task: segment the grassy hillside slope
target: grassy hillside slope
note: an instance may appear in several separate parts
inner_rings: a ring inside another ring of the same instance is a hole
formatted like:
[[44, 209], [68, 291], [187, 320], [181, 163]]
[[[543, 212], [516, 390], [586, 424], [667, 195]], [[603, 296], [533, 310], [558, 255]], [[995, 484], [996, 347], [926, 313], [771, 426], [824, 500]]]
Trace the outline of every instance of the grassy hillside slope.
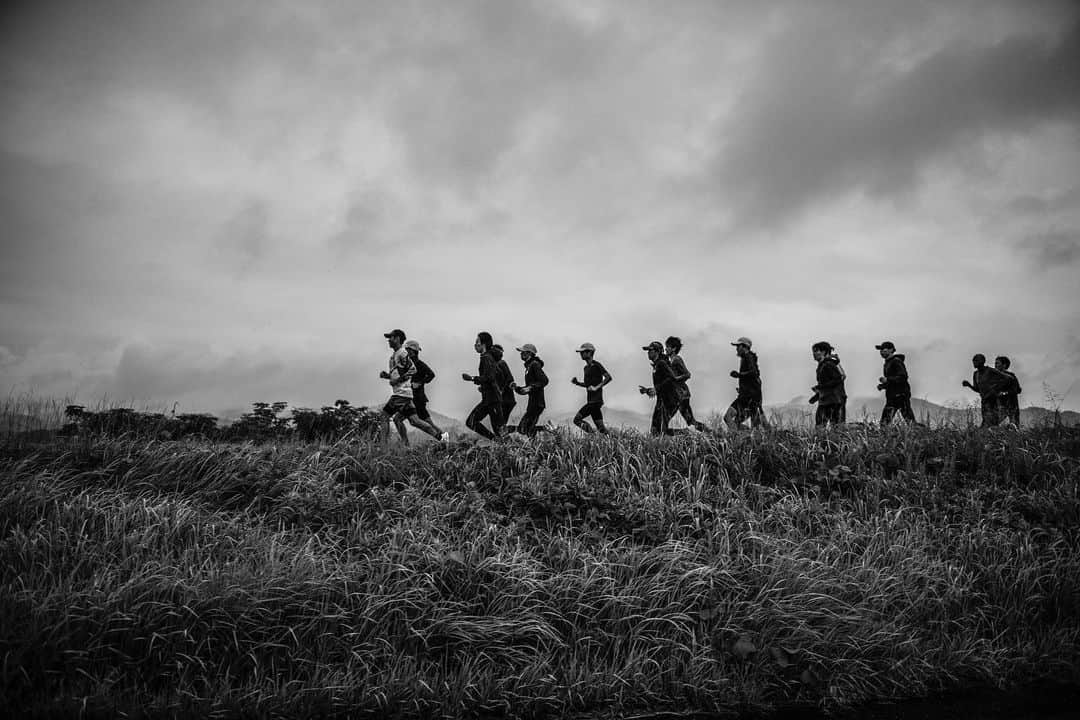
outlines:
[[825, 435], [794, 431], [653, 440], [634, 434], [482, 447], [469, 443], [416, 447], [265, 445], [80, 438], [0, 451], [0, 703], [17, 713], [113, 718], [118, 712], [362, 717], [556, 716], [576, 712], [767, 710], [791, 704], [842, 709], [870, 700], [989, 685], [1007, 687], [1042, 679], [1080, 683], [1080, 431], [878, 430], [850, 428]]

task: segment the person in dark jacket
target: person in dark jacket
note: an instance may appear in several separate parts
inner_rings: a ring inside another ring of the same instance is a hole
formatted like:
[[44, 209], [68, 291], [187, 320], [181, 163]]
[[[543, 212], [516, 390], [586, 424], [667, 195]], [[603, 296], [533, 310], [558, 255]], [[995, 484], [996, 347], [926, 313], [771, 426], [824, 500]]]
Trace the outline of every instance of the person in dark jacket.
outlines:
[[574, 416], [573, 423], [587, 433], [592, 433], [594, 429], [585, 421], [585, 417], [591, 417], [595, 425], [595, 432], [605, 433], [609, 432], [604, 423], [602, 411], [603, 403], [603, 387], [612, 381], [612, 376], [595, 358], [595, 345], [585, 342], [576, 350], [585, 363], [582, 382], [576, 376], [571, 380], [572, 384], [586, 389], [587, 393], [586, 402]]
[[519, 394], [528, 395], [527, 405], [524, 415], [517, 425], [517, 431], [532, 438], [537, 432], [537, 423], [546, 406], [544, 389], [550, 381], [543, 369], [545, 363], [538, 356], [537, 346], [527, 343], [516, 349], [520, 354], [525, 369], [524, 386], [514, 386], [514, 391]]
[[[435, 379], [435, 372], [418, 356], [422, 348], [417, 340], [408, 340], [404, 346], [416, 370], [412, 377], [413, 401], [417, 417], [426, 422], [438, 431], [440, 439], [444, 442], [449, 442], [449, 434], [438, 428], [433, 421], [427, 407], [429, 401], [426, 392], [426, 385]], [[404, 428], [399, 427], [399, 432]]]
[[669, 428], [670, 421], [679, 408], [678, 382], [664, 351], [664, 346], [656, 340], [641, 349], [646, 351], [652, 366], [652, 387], [639, 386], [640, 392], [656, 399], [650, 431], [651, 435], [671, 435], [675, 433]]
[[833, 354], [833, 348], [829, 342], [821, 341], [812, 345], [812, 356], [817, 361], [816, 384], [812, 389], [813, 393], [809, 401], [812, 404], [817, 403], [818, 407], [815, 416], [815, 426], [822, 427], [830, 423], [836, 425], [846, 421], [846, 405], [845, 376], [839, 362], [839, 358]]
[[686, 381], [692, 376], [680, 354], [682, 343], [681, 339], [675, 336], [669, 336], [665, 342], [666, 357], [672, 369], [675, 378], [678, 397], [678, 411], [686, 422], [688, 427], [692, 427], [704, 432], [708, 429], [703, 423], [696, 420], [690, 402], [691, 394]]
[[504, 426], [508, 428], [511, 414], [517, 402], [514, 391], [515, 379], [511, 369], [504, 357], [504, 348], [499, 344], [493, 344], [491, 353], [496, 362], [496, 372], [498, 376], [498, 382], [502, 397], [502, 419]]
[[999, 396], [999, 405], [1002, 416], [1008, 418], [1013, 425], [1020, 427], [1019, 395], [1023, 392], [1016, 375], [1010, 371], [1011, 361], [1007, 356], [997, 356], [994, 367], [996, 371], [1007, 377], [1004, 381]]
[[[479, 332], [474, 343], [474, 349], [480, 355], [478, 375], [462, 374], [463, 380], [477, 385], [481, 395], [481, 401], [470, 413], [466, 420], [466, 426], [483, 437], [490, 440], [502, 435], [503, 422], [502, 413], [502, 392], [499, 384], [496, 361], [491, 352], [493, 344], [492, 336], [487, 332]], [[491, 430], [484, 426], [481, 421], [490, 416]]]
[[905, 363], [905, 355], [896, 353], [895, 344], [890, 341], [884, 341], [876, 347], [884, 361], [883, 368], [883, 376], [879, 378], [877, 389], [885, 391], [885, 402], [880, 421], [881, 426], [885, 426], [891, 423], [897, 412], [907, 421], [912, 424], [918, 425], [911, 406], [911, 390]]
[[981, 427], [991, 427], [996, 425], [1001, 421], [999, 402], [1001, 392], [1003, 388], [1003, 376], [992, 368], [986, 365], [986, 356], [979, 352], [972, 357], [973, 372], [972, 381], [963, 380], [962, 385], [974, 391], [980, 396], [981, 412]]
[[740, 370], [730, 372], [731, 377], [738, 380], [737, 396], [725, 414], [724, 421], [732, 431], [749, 419], [752, 427], [767, 426], [762, 407], [763, 394], [761, 377], [756, 354], [751, 350], [752, 342], [749, 337], [740, 337], [733, 345], [740, 360]]

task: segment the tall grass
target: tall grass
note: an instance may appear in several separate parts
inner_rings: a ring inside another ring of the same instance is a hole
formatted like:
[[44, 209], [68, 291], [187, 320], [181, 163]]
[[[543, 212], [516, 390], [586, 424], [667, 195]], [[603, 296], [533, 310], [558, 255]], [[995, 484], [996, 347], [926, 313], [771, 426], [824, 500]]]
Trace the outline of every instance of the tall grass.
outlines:
[[12, 393], [0, 403], [0, 442], [7, 442], [17, 437], [31, 437], [39, 440], [50, 436], [65, 423], [64, 410], [72, 400], [49, 397], [42, 397], [27, 392], [18, 394]]
[[522, 446], [381, 448], [366, 444], [266, 445], [81, 438], [6, 449], [0, 461], [1, 703], [19, 711], [61, 717], [76, 711], [102, 717], [128, 711], [290, 717], [305, 714], [384, 717], [551, 716], [602, 710], [763, 711], [790, 703], [832, 708], [976, 685], [1007, 687], [1041, 678], [1080, 683], [1080, 431], [1066, 430], [850, 429], [825, 433], [778, 430], [709, 438], [649, 439], [633, 433], [573, 440], [558, 436]]

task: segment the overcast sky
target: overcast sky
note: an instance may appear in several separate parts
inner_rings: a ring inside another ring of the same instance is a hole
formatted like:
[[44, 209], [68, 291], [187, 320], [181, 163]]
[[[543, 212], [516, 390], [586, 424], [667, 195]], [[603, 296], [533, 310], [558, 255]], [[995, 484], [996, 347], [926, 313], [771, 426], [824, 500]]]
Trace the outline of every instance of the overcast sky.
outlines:
[[1025, 390], [1021, 403], [1045, 405], [1044, 383], [1076, 410], [1080, 398], [1080, 3], [1031, 0], [678, 1], [279, 2], [275, 0], [38, 2], [5, 3], [0, 23], [0, 391], [127, 403], [220, 413], [275, 399], [314, 408], [343, 397], [358, 405], [384, 401], [385, 331], [399, 326], [419, 341], [438, 378], [429, 390], [433, 409], [462, 418], [479, 396], [459, 375], [475, 371], [474, 334], [487, 329], [503, 344], [537, 343], [551, 376], [550, 411], [571, 410], [584, 399], [568, 380], [581, 369], [573, 347], [590, 340], [614, 376], [607, 403], [645, 412], [650, 406], [635, 390], [651, 376], [642, 344], [680, 334], [698, 412], [724, 408], [734, 396], [732, 339], [748, 334], [761, 358], [766, 403], [784, 403], [814, 384], [809, 344], [824, 338], [839, 347], [851, 396], [872, 395], [882, 363], [872, 345], [890, 338], [907, 357], [915, 396], [942, 403], [972, 400], [961, 387], [974, 352], [1011, 355]]

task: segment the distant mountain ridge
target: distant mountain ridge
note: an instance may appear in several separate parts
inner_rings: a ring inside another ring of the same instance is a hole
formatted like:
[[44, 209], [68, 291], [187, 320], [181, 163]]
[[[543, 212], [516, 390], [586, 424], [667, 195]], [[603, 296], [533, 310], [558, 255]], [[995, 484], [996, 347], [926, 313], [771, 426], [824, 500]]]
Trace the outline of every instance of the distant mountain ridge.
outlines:
[[[913, 397], [912, 408], [918, 420], [932, 424], [977, 425], [981, 422], [978, 406], [973, 405], [966, 407], [948, 407]], [[799, 396], [783, 404], [766, 405], [765, 410], [771, 421], [778, 421], [785, 426], [808, 426], [813, 424], [816, 406], [809, 404], [807, 396]], [[855, 422], [879, 422], [884, 402], [883, 397], [857, 397], [849, 399], [847, 406], [848, 420]], [[651, 425], [651, 414], [617, 408], [604, 407], [605, 422], [611, 427], [625, 427], [647, 432]], [[1055, 411], [1035, 406], [1021, 408], [1021, 426], [1051, 424], [1055, 422]], [[1066, 410], [1057, 414], [1062, 424], [1068, 426], [1080, 426], [1080, 413]], [[570, 425], [574, 414], [573, 410], [544, 417], [558, 425]], [[699, 419], [708, 421], [713, 414], [722, 414], [724, 410], [697, 412]]]
[[[933, 424], [978, 425], [981, 421], [979, 408], [976, 403], [966, 406], [944, 406], [914, 397], [911, 402], [913, 411], [918, 421]], [[767, 406], [770, 416], [778, 416], [785, 424], [798, 425], [812, 425], [816, 406], [809, 404], [807, 396], [798, 396], [784, 404]], [[883, 396], [871, 397], [863, 396], [848, 399], [847, 416], [850, 421], [879, 421], [884, 404]], [[1021, 426], [1041, 425], [1055, 422], [1055, 411], [1035, 406], [1020, 409]], [[1062, 424], [1070, 427], [1080, 425], [1080, 413], [1066, 410], [1057, 414]]]

